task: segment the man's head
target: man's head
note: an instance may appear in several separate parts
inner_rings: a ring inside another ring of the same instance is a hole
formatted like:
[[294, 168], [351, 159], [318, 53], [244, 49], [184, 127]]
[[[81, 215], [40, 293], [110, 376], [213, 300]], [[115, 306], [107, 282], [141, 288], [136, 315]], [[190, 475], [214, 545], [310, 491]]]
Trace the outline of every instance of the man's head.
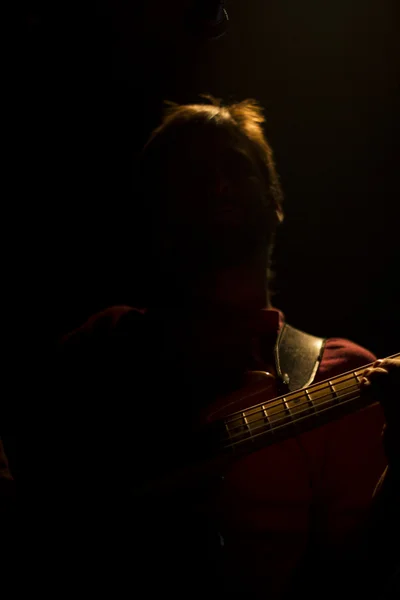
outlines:
[[189, 305], [199, 303], [205, 308], [246, 309], [260, 308], [268, 303], [267, 286], [270, 261], [276, 227], [282, 220], [282, 194], [271, 151], [262, 131], [263, 117], [261, 107], [252, 99], [225, 107], [209, 96], [210, 104], [182, 105], [171, 104], [167, 110], [161, 125], [154, 130], [142, 153], [141, 169], [144, 182], [145, 200], [152, 227], [152, 250], [156, 276], [163, 288], [163, 301]]

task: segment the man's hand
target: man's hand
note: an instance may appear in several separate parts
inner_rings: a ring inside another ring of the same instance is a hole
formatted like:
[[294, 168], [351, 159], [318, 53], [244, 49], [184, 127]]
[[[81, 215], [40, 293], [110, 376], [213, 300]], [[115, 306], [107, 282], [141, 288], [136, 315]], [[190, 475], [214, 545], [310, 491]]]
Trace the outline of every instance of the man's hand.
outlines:
[[[361, 384], [362, 389], [371, 393], [381, 402], [388, 422], [400, 415], [400, 358], [392, 359], [388, 359], [377, 360], [373, 365], [364, 372]], [[400, 423], [397, 425], [400, 427]]]
[[373, 365], [364, 372], [361, 387], [362, 392], [368, 394], [372, 394], [373, 398], [380, 402], [383, 408], [387, 424], [384, 433], [384, 443], [387, 456], [390, 463], [396, 462], [400, 469], [400, 358], [394, 359], [385, 359], [376, 361]]

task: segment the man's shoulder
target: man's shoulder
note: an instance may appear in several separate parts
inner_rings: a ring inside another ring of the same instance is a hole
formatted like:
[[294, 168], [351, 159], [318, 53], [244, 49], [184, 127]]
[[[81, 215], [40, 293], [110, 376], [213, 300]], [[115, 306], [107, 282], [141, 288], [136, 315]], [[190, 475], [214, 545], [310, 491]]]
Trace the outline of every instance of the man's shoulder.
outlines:
[[68, 346], [80, 344], [86, 342], [96, 342], [116, 336], [123, 335], [133, 330], [137, 331], [142, 328], [145, 320], [145, 311], [128, 306], [122, 305], [120, 306], [112, 306], [93, 315], [80, 326], [62, 337], [60, 341], [60, 346]]
[[93, 315], [79, 327], [61, 339], [54, 355], [54, 373], [59, 385], [62, 381], [63, 394], [68, 394], [70, 403], [71, 391], [81, 400], [85, 396], [85, 403], [89, 397], [110, 394], [122, 396], [124, 386], [128, 384], [129, 377], [134, 377], [136, 381], [139, 375], [143, 372], [149, 353], [151, 342], [143, 312], [128, 306], [114, 306]]
[[327, 377], [339, 375], [342, 373], [367, 365], [375, 361], [377, 357], [370, 351], [364, 347], [348, 339], [342, 338], [327, 338], [322, 359], [318, 374], [318, 379], [321, 380]]

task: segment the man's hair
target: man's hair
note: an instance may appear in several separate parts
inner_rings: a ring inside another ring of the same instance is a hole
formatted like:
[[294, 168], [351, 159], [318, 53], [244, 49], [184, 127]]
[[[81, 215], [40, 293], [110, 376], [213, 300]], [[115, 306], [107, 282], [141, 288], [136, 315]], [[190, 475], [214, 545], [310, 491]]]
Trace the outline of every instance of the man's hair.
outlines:
[[208, 95], [201, 95], [209, 103], [190, 104], [182, 105], [166, 101], [166, 107], [161, 124], [154, 129], [140, 156], [139, 165], [142, 193], [142, 205], [148, 218], [154, 222], [167, 209], [162, 205], [173, 193], [174, 184], [168, 174], [171, 164], [189, 160], [187, 156], [190, 152], [190, 147], [202, 143], [210, 145], [216, 136], [223, 136], [225, 148], [234, 144], [250, 160], [262, 183], [264, 210], [262, 224], [262, 251], [268, 254], [268, 270], [267, 275], [270, 285], [272, 276], [270, 265], [276, 227], [283, 218], [282, 206], [283, 196], [271, 149], [264, 134], [263, 127], [265, 120], [262, 108], [257, 101], [250, 99], [226, 105], [220, 100]]

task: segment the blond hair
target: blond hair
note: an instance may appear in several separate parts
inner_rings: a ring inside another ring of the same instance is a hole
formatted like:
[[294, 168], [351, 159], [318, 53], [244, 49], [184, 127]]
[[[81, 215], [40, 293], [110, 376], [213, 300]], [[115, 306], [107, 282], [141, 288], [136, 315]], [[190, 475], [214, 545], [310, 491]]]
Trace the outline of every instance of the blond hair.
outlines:
[[[264, 134], [263, 127], [265, 120], [262, 108], [256, 100], [250, 99], [224, 106], [221, 100], [209, 95], [201, 95], [209, 103], [183, 104], [167, 102], [161, 123], [153, 131], [141, 154], [140, 167], [142, 178], [142, 189], [146, 197], [142, 199], [142, 204], [150, 220], [163, 210], [162, 203], [167, 194], [166, 189], [171, 183], [167, 175], [170, 155], [179, 147], [182, 151], [184, 156], [189, 145], [196, 144], [196, 140], [200, 143], [202, 137], [208, 143], [207, 132], [212, 128], [217, 132], [226, 132], [228, 141], [234, 142], [250, 160], [259, 174], [263, 184], [266, 219], [257, 227], [262, 228], [262, 235], [259, 230], [253, 237], [261, 241], [263, 254], [266, 258], [268, 285], [272, 282], [271, 260], [276, 228], [283, 218], [282, 204], [283, 196], [271, 149]], [[157, 245], [153, 241], [153, 248]]]
[[216, 98], [209, 94], [200, 94], [211, 104], [179, 104], [169, 101], [165, 101], [164, 115], [160, 125], [154, 129], [143, 151], [145, 155], [157, 141], [168, 137], [168, 133], [175, 131], [181, 126], [196, 122], [201, 122], [205, 124], [212, 122], [222, 128], [233, 128], [249, 143], [245, 151], [252, 153], [250, 157], [260, 170], [266, 185], [267, 193], [277, 214], [278, 222], [283, 221], [283, 194], [276, 169], [272, 150], [266, 139], [263, 129], [265, 119], [261, 105], [255, 99], [247, 99], [240, 102], [224, 105], [221, 99]]

